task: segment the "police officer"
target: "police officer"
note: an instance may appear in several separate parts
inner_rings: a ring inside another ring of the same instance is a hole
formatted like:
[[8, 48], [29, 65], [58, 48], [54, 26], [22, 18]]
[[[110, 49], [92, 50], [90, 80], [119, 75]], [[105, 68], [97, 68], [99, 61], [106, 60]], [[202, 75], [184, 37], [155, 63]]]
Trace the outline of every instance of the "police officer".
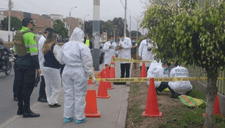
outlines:
[[13, 47], [14, 55], [14, 75], [13, 90], [13, 97], [14, 101], [18, 101], [17, 94], [18, 88], [17, 90], [18, 86], [17, 88], [18, 78], [18, 66], [16, 61], [18, 57], [16, 52], [15, 47]]
[[31, 31], [33, 28], [34, 24], [32, 19], [30, 18], [24, 18], [22, 21], [22, 25], [23, 25], [22, 29], [20, 31], [23, 35], [23, 40], [19, 41], [16, 40], [19, 38], [16, 38], [19, 32], [16, 34], [14, 38], [14, 42], [17, 52], [18, 57], [17, 61], [18, 69], [18, 89], [17, 93], [18, 101], [18, 108], [17, 115], [23, 115], [24, 118], [33, 117], [39, 117], [40, 115], [31, 111], [30, 108], [30, 97], [32, 92], [34, 88], [35, 78], [35, 74], [36, 70], [39, 75], [40, 75], [41, 71], [39, 68], [38, 55], [38, 49], [36, 39], [36, 35]]
[[[177, 98], [178, 96], [178, 95], [182, 94], [189, 95], [189, 94], [192, 90], [193, 87], [191, 83], [189, 82], [191, 81], [170, 81], [168, 84], [168, 86], [170, 90], [171, 94], [171, 98]], [[172, 70], [171, 68], [170, 75], [170, 77], [189, 77], [189, 73], [187, 69], [184, 67], [179, 65], [178, 60], [177, 60], [175, 64], [175, 66]]]

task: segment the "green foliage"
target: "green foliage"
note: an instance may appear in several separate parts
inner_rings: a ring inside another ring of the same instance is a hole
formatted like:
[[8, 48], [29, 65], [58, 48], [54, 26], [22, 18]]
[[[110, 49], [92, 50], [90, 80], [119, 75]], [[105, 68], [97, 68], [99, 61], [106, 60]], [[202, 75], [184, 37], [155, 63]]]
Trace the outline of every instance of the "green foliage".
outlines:
[[206, 101], [206, 95], [204, 93], [197, 91], [193, 89], [189, 95], [190, 96], [196, 98], [201, 99], [205, 101]]
[[[14, 29], [15, 30], [20, 30], [22, 27], [22, 21], [16, 17], [11, 17], [11, 24], [10, 22], [11, 25], [10, 27], [11, 31], [13, 27]], [[6, 17], [6, 19], [5, 17], [2, 23], [4, 25], [1, 27], [5, 30], [8, 30], [8, 18], [10, 17]]]
[[205, 4], [205, 6], [199, 9], [197, 8], [195, 3], [189, 5], [185, 3], [183, 7], [177, 8], [175, 4], [166, 5], [158, 5], [150, 6], [146, 13], [145, 17], [142, 23], [144, 27], [149, 28], [150, 34], [155, 42], [157, 42], [159, 49], [156, 49], [155, 51], [159, 57], [170, 60], [179, 59], [180, 62], [185, 62], [190, 65], [194, 64], [203, 68], [207, 71], [212, 70], [217, 71], [218, 67], [224, 67], [225, 59], [225, 44], [224, 46], [225, 38], [225, 21], [224, 17], [225, 13], [225, 2], [216, 7]]
[[143, 121], [144, 118], [141, 116], [143, 111], [140, 107], [139, 103], [135, 102], [136, 103], [133, 103], [131, 107], [130, 107], [128, 111], [131, 111], [132, 113], [128, 115], [128, 119], [129, 118], [133, 121], [131, 122], [137, 123]]
[[55, 31], [63, 38], [68, 38], [68, 31], [65, 27], [65, 24], [60, 20], [56, 20], [54, 26], [53, 26]]
[[192, 112], [185, 112], [184, 114], [178, 122], [178, 124], [179, 124], [183, 127], [187, 127], [194, 124], [194, 125], [202, 127], [200, 126], [202, 126], [204, 121], [204, 117], [202, 116], [203, 110], [199, 108], [194, 108], [196, 109]]
[[[111, 35], [112, 34], [113, 36], [115, 31], [116, 36], [120, 33], [124, 31], [124, 25], [123, 20], [125, 19], [119, 18], [115, 18], [112, 20], [104, 21], [100, 21], [100, 33], [101, 33], [105, 31], [106, 31], [108, 35]], [[93, 21], [85, 21], [85, 33], [87, 33], [90, 37], [90, 38], [92, 37]], [[131, 37], [136, 37], [136, 31], [132, 31], [131, 35], [133, 36]], [[128, 25], [127, 27], [127, 31], [126, 29], [127, 36], [129, 36]], [[139, 38], [141, 35], [140, 31], [138, 34]]]

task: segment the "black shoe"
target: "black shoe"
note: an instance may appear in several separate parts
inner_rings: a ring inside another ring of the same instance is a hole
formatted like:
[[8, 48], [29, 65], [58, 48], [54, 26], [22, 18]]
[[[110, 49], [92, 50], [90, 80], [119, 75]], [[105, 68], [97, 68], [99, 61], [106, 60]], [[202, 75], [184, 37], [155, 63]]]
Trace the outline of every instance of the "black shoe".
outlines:
[[47, 99], [45, 98], [38, 98], [38, 100], [37, 101], [45, 103], [47, 103]]
[[23, 115], [23, 110], [18, 109], [17, 111], [17, 115]]
[[159, 95], [160, 95], [161, 92], [156, 88], [156, 94]]
[[53, 108], [57, 107], [61, 107], [61, 105], [57, 103], [53, 105], [50, 105], [49, 103], [49, 107]]
[[35, 113], [30, 110], [30, 111], [26, 113], [24, 111], [23, 116], [23, 118], [36, 117], [40, 117], [40, 114], [36, 113]]
[[179, 97], [175, 94], [171, 93], [170, 97], [173, 98], [177, 98]]
[[13, 100], [15, 101], [18, 101], [18, 98], [16, 97], [15, 96]]

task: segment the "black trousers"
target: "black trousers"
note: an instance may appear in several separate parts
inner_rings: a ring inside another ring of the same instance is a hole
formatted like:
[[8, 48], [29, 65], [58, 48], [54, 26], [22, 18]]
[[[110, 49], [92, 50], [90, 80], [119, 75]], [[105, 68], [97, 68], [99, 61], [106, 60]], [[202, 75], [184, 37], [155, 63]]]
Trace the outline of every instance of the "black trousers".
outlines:
[[168, 87], [168, 82], [161, 82], [160, 86], [156, 89], [161, 92], [166, 88]]
[[17, 88], [18, 86], [17, 90], [18, 89], [17, 93], [18, 101], [18, 109], [23, 110], [25, 112], [29, 112], [30, 110], [30, 97], [32, 93], [34, 88], [35, 78], [35, 67], [33, 66], [18, 66], [18, 81]]
[[44, 76], [41, 76], [41, 79], [39, 93], [39, 99], [44, 98], [46, 98], [45, 85], [46, 87], [45, 82]]
[[17, 93], [18, 89], [17, 90], [18, 86], [17, 88], [18, 84], [17, 85], [18, 81], [18, 67], [16, 61], [14, 64], [14, 76], [13, 89], [13, 96], [16, 97], [17, 97]]
[[121, 78], [124, 78], [126, 72], [126, 77], [127, 79], [130, 75], [130, 63], [127, 63], [119, 65], [121, 66]]
[[[149, 67], [146, 67], [146, 76], [149, 68]], [[142, 68], [142, 67], [141, 65], [140, 68], [140, 72]]]

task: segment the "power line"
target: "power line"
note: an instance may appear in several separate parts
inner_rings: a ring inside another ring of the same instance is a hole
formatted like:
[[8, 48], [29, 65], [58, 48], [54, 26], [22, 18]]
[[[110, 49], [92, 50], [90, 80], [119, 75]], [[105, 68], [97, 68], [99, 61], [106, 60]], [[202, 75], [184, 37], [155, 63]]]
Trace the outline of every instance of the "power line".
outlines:
[[123, 3], [122, 0], [120, 0], [121, 4], [123, 7], [124, 9], [125, 7]]
[[[31, 12], [31, 10], [27, 8], [23, 7], [20, 5], [14, 2], [14, 4], [22, 8]], [[22, 11], [21, 9], [20, 11]]]
[[46, 13], [49, 11], [47, 10], [46, 9], [39, 6], [32, 2], [28, 0], [25, 0], [25, 2], [29, 4], [37, 7], [42, 10]]

